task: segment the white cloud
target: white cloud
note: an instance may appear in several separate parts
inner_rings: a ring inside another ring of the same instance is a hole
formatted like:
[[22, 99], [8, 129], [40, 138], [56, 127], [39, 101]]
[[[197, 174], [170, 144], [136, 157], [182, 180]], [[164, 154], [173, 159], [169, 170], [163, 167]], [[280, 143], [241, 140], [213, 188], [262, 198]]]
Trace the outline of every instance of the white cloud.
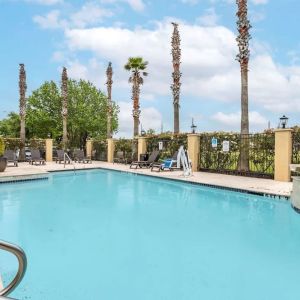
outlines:
[[63, 0], [25, 0], [26, 2], [39, 4], [44, 5], [50, 5], [48, 6], [53, 5], [60, 4], [64, 2]]
[[258, 5], [267, 4], [268, 2], [268, 0], [251, 0], [252, 3], [256, 5]]
[[33, 21], [39, 25], [42, 29], [56, 29], [63, 28], [67, 26], [67, 22], [65, 20], [61, 20], [60, 17], [61, 14], [59, 10], [53, 10], [44, 16], [37, 15], [33, 17]]
[[216, 25], [219, 18], [219, 17], [216, 13], [214, 8], [210, 8], [205, 10], [205, 14], [199, 17], [197, 20], [198, 23], [205, 26], [214, 26]]
[[37, 15], [33, 17], [33, 21], [39, 25], [43, 29], [55, 29], [78, 28], [84, 28], [88, 26], [95, 25], [101, 23], [106, 18], [113, 16], [113, 12], [98, 5], [92, 2], [88, 2], [81, 7], [78, 11], [71, 14], [66, 18], [62, 18], [62, 10], [51, 10], [48, 14], [44, 15]]
[[70, 16], [70, 20], [71, 22], [73, 27], [82, 28], [86, 27], [87, 25], [91, 25], [96, 24], [100, 22], [102, 22], [103, 19], [107, 17], [111, 17], [113, 14], [110, 10], [100, 7], [94, 3], [88, 3], [83, 5], [79, 11], [75, 13]]
[[101, 3], [115, 3], [122, 2], [126, 3], [134, 10], [140, 12], [144, 10], [146, 5], [145, 4], [143, 1], [144, 0], [101, 0]]
[[[170, 89], [172, 67], [170, 51], [170, 40], [172, 28], [168, 21], [158, 22], [154, 30], [139, 28], [131, 30], [122, 28], [106, 27], [101, 27], [81, 30], [77, 29], [66, 31], [66, 41], [71, 51], [90, 51], [98, 59], [111, 60], [114, 65], [118, 88], [128, 87], [128, 74], [123, 70], [123, 66], [127, 60], [129, 55], [133, 56], [140, 55], [149, 61], [149, 76], [145, 81], [143, 90], [146, 94], [171, 96]], [[179, 28], [182, 41], [182, 98], [193, 96], [202, 99], [240, 103], [240, 71], [238, 63], [235, 59], [237, 51], [237, 47], [234, 33], [226, 27], [220, 26], [213, 26], [207, 27], [196, 25], [180, 24]], [[300, 83], [299, 72], [300, 67], [286, 68], [275, 63], [271, 56], [267, 47], [257, 42], [253, 49], [249, 67], [249, 98], [251, 103], [271, 111], [281, 112], [300, 111]], [[131, 49], [129, 53], [123, 49]]]
[[[222, 112], [218, 112], [211, 117], [211, 119], [218, 122], [224, 126], [228, 129], [234, 129], [239, 128], [239, 127], [241, 120], [241, 112], [239, 111], [240, 112], [229, 113], [227, 114]], [[262, 130], [267, 128], [268, 124], [268, 120], [258, 112], [256, 111], [250, 111], [249, 114], [249, 122], [252, 129], [253, 130]]]
[[52, 61], [59, 62], [60, 62], [64, 61], [65, 57], [64, 53], [61, 51], [55, 51], [52, 56]]
[[94, 58], [91, 58], [86, 64], [82, 64], [78, 61], [77, 60], [73, 61], [68, 61], [67, 63], [68, 75], [72, 78], [77, 80], [82, 79], [90, 81], [100, 88], [103, 92], [106, 89], [105, 84], [105, 68], [104, 64], [98, 61]]
[[181, 0], [182, 3], [191, 5], [195, 5], [199, 3], [199, 0]]
[[[120, 109], [119, 118], [119, 128], [120, 130], [117, 135], [119, 137], [129, 137], [133, 135], [133, 123], [132, 110], [132, 106], [131, 102], [121, 101], [117, 103]], [[153, 129], [157, 132], [159, 132], [161, 124], [162, 118], [161, 114], [156, 108], [152, 107], [143, 108], [140, 120], [142, 125], [145, 130]]]

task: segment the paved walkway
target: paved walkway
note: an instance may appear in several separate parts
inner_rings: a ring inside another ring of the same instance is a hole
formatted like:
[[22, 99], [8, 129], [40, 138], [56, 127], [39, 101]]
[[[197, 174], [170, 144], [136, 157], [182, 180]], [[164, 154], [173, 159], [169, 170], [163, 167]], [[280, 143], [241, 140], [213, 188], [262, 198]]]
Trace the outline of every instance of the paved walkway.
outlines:
[[90, 169], [101, 168], [110, 169], [147, 175], [173, 179], [190, 182], [242, 190], [270, 195], [274, 195], [289, 197], [292, 189], [292, 183], [288, 182], [280, 182], [268, 179], [264, 179], [236, 176], [219, 174], [200, 172], [194, 172], [191, 177], [185, 178], [182, 175], [182, 171], [176, 171], [152, 172], [148, 169], [130, 169], [128, 165], [107, 163], [105, 162], [96, 162], [94, 160], [92, 164], [87, 164], [77, 163], [69, 165], [57, 164], [54, 162], [49, 162], [45, 165], [32, 166], [27, 163], [20, 163], [18, 167], [8, 166], [4, 172], [0, 174], [0, 182], [16, 180], [22, 180], [30, 178], [43, 177], [48, 177], [49, 172], [69, 170], [77, 169]]

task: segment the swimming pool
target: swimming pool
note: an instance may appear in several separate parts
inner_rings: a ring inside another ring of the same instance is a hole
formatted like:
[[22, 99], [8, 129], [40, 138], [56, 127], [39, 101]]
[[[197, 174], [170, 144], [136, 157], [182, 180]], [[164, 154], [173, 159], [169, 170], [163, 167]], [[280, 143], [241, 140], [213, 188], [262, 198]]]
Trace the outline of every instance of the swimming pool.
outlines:
[[[256, 300], [263, 299], [282, 300], [297, 299], [299, 294], [300, 254], [300, 216], [291, 209], [289, 202], [281, 200], [273, 200], [257, 196], [136, 175], [104, 170], [93, 170], [74, 173], [66, 172], [52, 175], [46, 180], [0, 185], [0, 238], [22, 246], [28, 257], [28, 269], [23, 281], [11, 296], [18, 299], [55, 300], [81, 299], [130, 300], [191, 300], [205, 299]], [[14, 260], [0, 252], [0, 267], [5, 279], [10, 279], [17, 266]]]

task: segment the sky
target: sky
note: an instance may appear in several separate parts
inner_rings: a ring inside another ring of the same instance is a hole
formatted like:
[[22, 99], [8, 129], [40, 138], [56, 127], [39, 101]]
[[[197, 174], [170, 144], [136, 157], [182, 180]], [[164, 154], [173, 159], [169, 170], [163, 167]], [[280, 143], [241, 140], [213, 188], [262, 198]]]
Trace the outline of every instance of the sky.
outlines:
[[[92, 0], [88, 1], [72, 0], [0, 0], [0, 62], [0, 119], [5, 117], [10, 111], [18, 111], [18, 81], [19, 63], [24, 63], [27, 74], [28, 95], [46, 81], [53, 80], [59, 83], [63, 66], [67, 67], [69, 78], [89, 80], [106, 93], [105, 74], [108, 62], [112, 62], [114, 72], [113, 79], [113, 100], [117, 102], [120, 108], [119, 120], [120, 126], [117, 136], [124, 137], [131, 136], [133, 131], [131, 88], [128, 82], [129, 73], [123, 69], [129, 56], [141, 56], [149, 62], [148, 70], [149, 74], [141, 88], [141, 124], [144, 129], [154, 129], [159, 132], [173, 129], [173, 101], [170, 86], [172, 82], [172, 62], [171, 51], [172, 21], [178, 22], [181, 39], [182, 57], [181, 61], [182, 83], [180, 102], [180, 128], [182, 132], [189, 132], [193, 117], [198, 132], [209, 131], [240, 131], [240, 67], [235, 59], [238, 52], [236, 41], [236, 12], [237, 6], [234, 0]], [[279, 118], [284, 114], [288, 116], [290, 125], [299, 124], [300, 104], [300, 38], [298, 22], [300, 11], [300, 2], [296, 0], [248, 0], [249, 18], [252, 25], [250, 46], [251, 54], [249, 65], [249, 107], [250, 129], [254, 133], [270, 127], [277, 127]]]

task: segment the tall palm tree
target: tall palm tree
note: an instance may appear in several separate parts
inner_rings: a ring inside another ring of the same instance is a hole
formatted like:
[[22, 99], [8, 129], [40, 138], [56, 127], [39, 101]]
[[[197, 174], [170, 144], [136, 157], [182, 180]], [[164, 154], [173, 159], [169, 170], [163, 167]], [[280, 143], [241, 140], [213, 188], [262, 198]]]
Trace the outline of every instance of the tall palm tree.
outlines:
[[20, 156], [21, 160], [25, 160], [25, 151], [24, 153], [25, 140], [26, 136], [25, 135], [25, 128], [26, 108], [26, 92], [27, 88], [26, 79], [26, 73], [25, 69], [24, 64], [20, 64], [19, 75], [19, 91], [20, 97], [19, 101], [20, 117], [20, 137], [22, 145], [22, 148], [20, 152]]
[[112, 68], [112, 64], [113, 63], [109, 62], [106, 72], [107, 78], [107, 83], [106, 81], [107, 87], [107, 92], [108, 96], [107, 101], [108, 99], [107, 122], [107, 138], [112, 138], [112, 100], [111, 96], [112, 92], [112, 85], [113, 83], [112, 78], [113, 72]]
[[249, 31], [251, 27], [250, 22], [247, 17], [247, 0], [237, 0], [236, 2], [238, 7], [237, 18], [238, 16], [237, 26], [239, 34], [237, 38], [238, 48], [239, 46], [239, 53], [237, 56], [237, 60], [239, 61], [241, 69], [241, 148], [240, 165], [239, 167], [241, 171], [249, 171], [249, 144], [248, 140], [249, 128], [248, 103], [248, 66], [250, 55], [249, 45], [249, 41], [251, 38]]
[[144, 61], [142, 57], [129, 57], [128, 61], [124, 67], [126, 71], [132, 71], [131, 75], [129, 79], [129, 83], [132, 83], [132, 91], [133, 109], [132, 114], [133, 112], [134, 126], [134, 137], [139, 135], [139, 123], [140, 123], [139, 119], [141, 111], [140, 110], [140, 105], [139, 101], [140, 93], [140, 85], [142, 85], [144, 81], [143, 76], [147, 76], [149, 74], [145, 71], [149, 62], [145, 61]]
[[178, 29], [178, 24], [176, 23], [171, 23], [174, 27], [171, 44], [172, 46], [173, 67], [173, 71], [172, 75], [173, 79], [173, 83], [171, 87], [173, 94], [174, 117], [174, 134], [179, 133], [179, 111], [180, 89], [181, 85], [180, 80], [181, 77], [180, 66], [181, 51], [180, 46], [180, 37]]
[[67, 69], [64, 67], [63, 66], [62, 77], [61, 89], [62, 99], [62, 107], [63, 127], [63, 146], [65, 150], [67, 145], [68, 140], [67, 131], [67, 126], [68, 106], [68, 88], [67, 84], [68, 82]]

